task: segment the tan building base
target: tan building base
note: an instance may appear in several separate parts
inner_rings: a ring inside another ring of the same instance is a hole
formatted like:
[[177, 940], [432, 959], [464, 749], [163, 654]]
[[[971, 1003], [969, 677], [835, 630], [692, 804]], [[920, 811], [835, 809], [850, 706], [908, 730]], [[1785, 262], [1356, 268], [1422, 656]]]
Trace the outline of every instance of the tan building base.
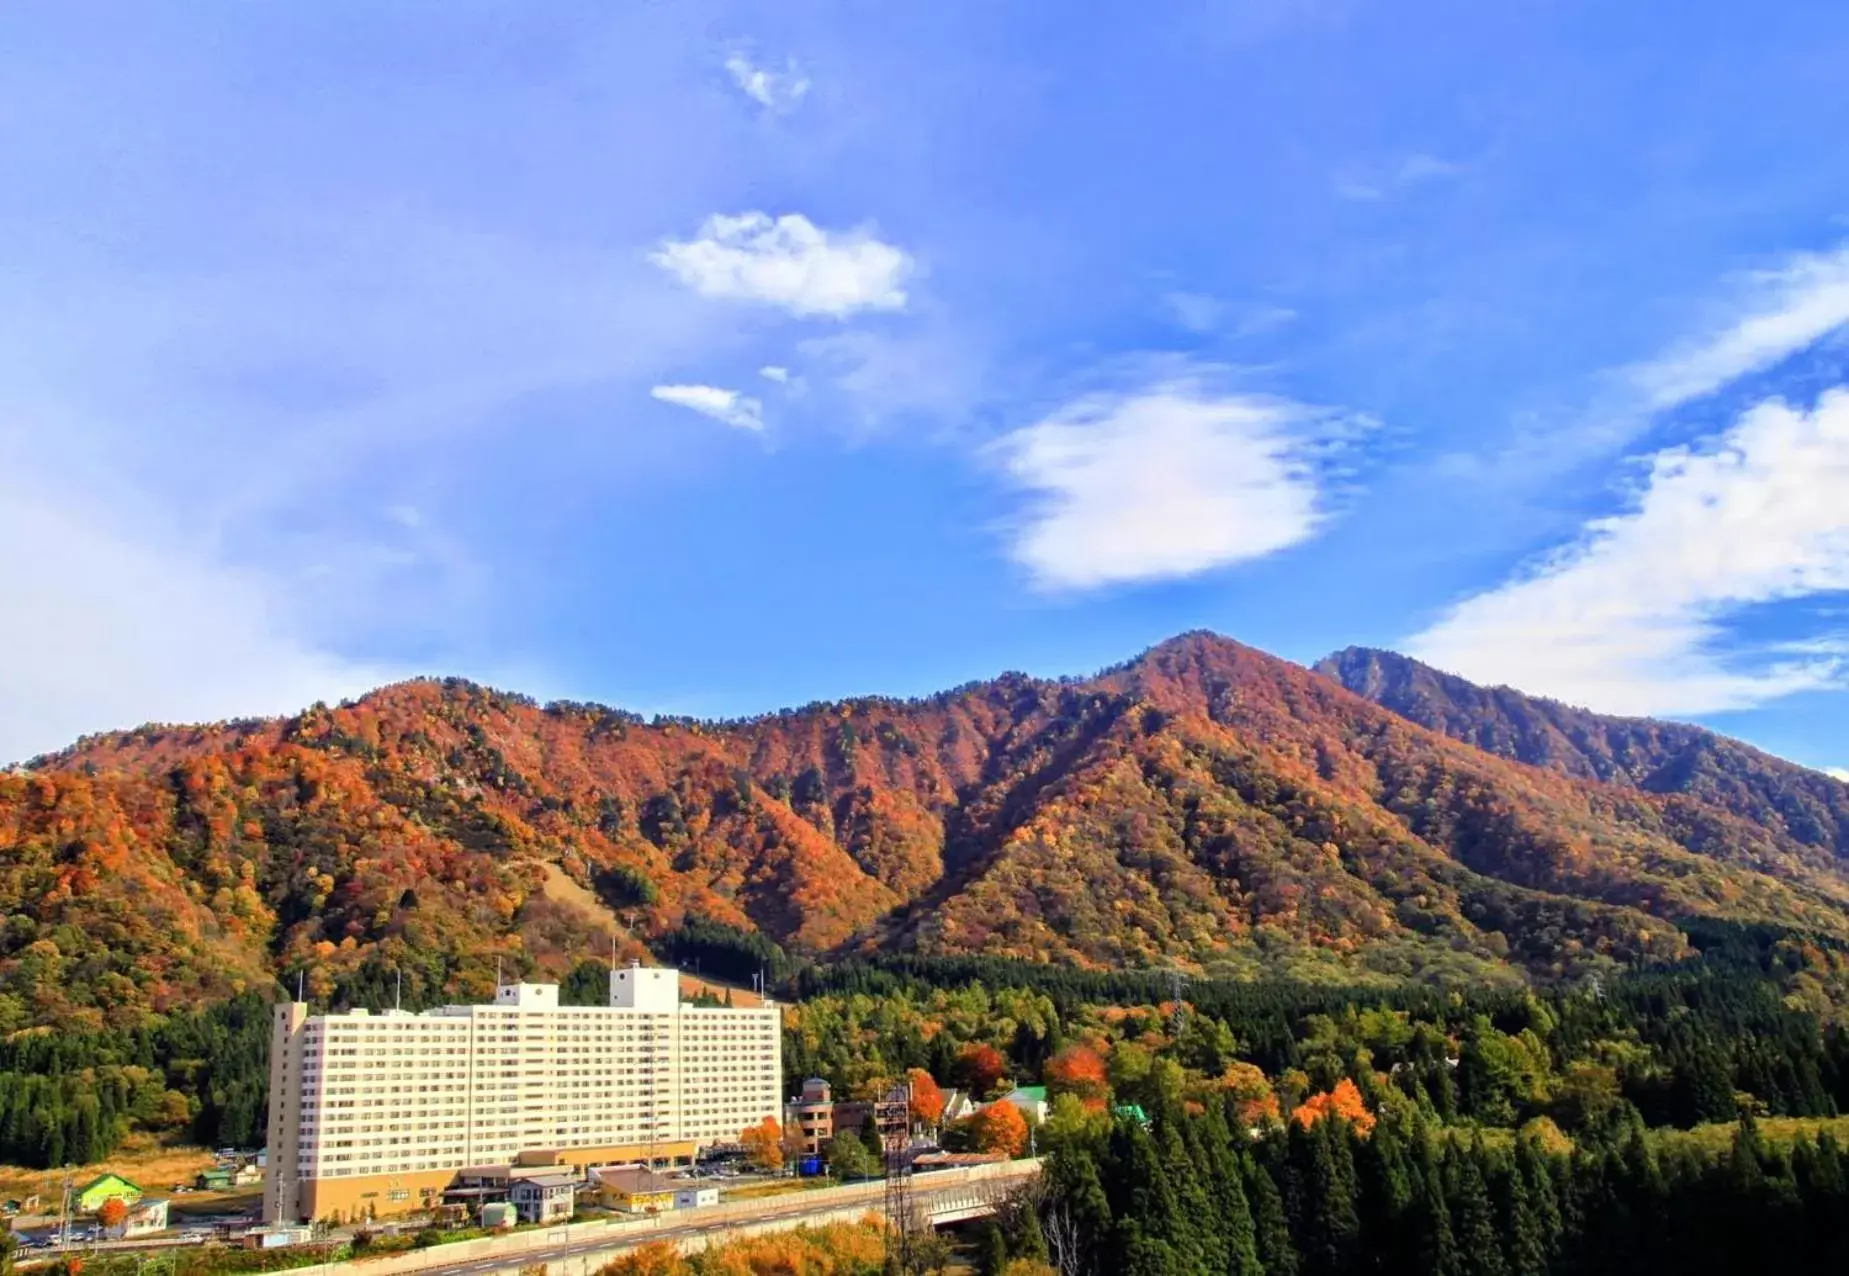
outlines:
[[[304, 1181], [300, 1184], [302, 1218], [339, 1224], [365, 1221], [432, 1209], [440, 1203], [443, 1192], [453, 1184], [461, 1167], [451, 1169]], [[568, 1166], [580, 1173], [592, 1166], [647, 1160], [652, 1153], [656, 1163], [691, 1163], [698, 1145], [688, 1142], [555, 1149], [519, 1153], [516, 1164], [524, 1166]]]

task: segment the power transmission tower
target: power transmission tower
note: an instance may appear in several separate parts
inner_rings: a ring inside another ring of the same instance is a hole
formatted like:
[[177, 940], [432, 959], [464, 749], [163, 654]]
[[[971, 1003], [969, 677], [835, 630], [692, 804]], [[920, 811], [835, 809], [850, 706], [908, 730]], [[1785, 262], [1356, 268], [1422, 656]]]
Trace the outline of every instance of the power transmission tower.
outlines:
[[[887, 1092], [887, 1103], [903, 1102], [904, 1119], [896, 1128], [884, 1132], [885, 1166], [884, 1210], [886, 1222], [887, 1276], [909, 1276], [919, 1269], [917, 1222], [911, 1190], [911, 1164], [907, 1154], [910, 1132], [911, 1088], [908, 1082]], [[882, 1104], [876, 1101], [870, 1118], [878, 1125]]]
[[1170, 1028], [1172, 1039], [1178, 1042], [1185, 1024], [1185, 1011], [1183, 996], [1187, 982], [1184, 973], [1178, 969], [1172, 969], [1170, 973], [1170, 986], [1172, 1005]]

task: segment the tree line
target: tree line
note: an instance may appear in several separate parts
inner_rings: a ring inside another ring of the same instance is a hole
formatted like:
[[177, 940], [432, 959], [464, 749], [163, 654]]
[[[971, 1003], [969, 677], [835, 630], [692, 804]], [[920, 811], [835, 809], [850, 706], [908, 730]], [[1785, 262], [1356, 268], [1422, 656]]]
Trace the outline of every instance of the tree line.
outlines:
[[1255, 1136], [1227, 1105], [1214, 1103], [1197, 1112], [1160, 1110], [1148, 1124], [1126, 1116], [1054, 1150], [1036, 1198], [1000, 1211], [1004, 1236], [995, 1257], [1040, 1257], [1064, 1273], [1109, 1271], [1125, 1276], [1347, 1276], [1356, 1273], [1432, 1276], [1697, 1276], [1754, 1270], [1773, 1261], [1809, 1271], [1849, 1271], [1849, 1185], [1843, 1148], [1826, 1132], [1773, 1147], [1748, 1115], [1719, 1156], [1682, 1144], [1662, 1145], [1631, 1112], [1589, 1131], [1568, 1149], [1536, 1132], [1511, 1136], [1435, 1126], [1414, 1110], [1367, 1127], [1337, 1115], [1291, 1121], [1285, 1131]]

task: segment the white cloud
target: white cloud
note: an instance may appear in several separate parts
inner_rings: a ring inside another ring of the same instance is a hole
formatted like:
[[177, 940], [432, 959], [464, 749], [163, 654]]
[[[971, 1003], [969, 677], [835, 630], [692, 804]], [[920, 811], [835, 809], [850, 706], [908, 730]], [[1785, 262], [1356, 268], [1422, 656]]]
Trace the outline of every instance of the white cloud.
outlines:
[[1010, 546], [1012, 554], [1046, 588], [1090, 588], [1119, 582], [1182, 577], [1272, 554], [1311, 537], [1325, 518], [1315, 458], [1317, 424], [1328, 418], [1292, 402], [1246, 395], [1209, 393], [1195, 378], [1157, 382], [1133, 393], [1089, 396], [1003, 438], [998, 445], [1013, 481], [1035, 495]]
[[907, 253], [874, 237], [869, 231], [828, 232], [797, 213], [774, 218], [756, 211], [734, 215], [714, 215], [704, 223], [697, 238], [685, 241], [668, 240], [649, 259], [704, 296], [774, 305], [800, 317], [820, 315], [840, 319], [862, 310], [901, 310], [908, 300], [902, 285], [914, 265]]
[[10, 557], [8, 573], [13, 610], [0, 631], [0, 764], [62, 747], [83, 734], [155, 721], [193, 722], [298, 711], [316, 700], [353, 696], [404, 674], [382, 666], [348, 661], [304, 638], [274, 579], [219, 563], [206, 547], [176, 540], [143, 509], [125, 523], [119, 507], [92, 507], [63, 493], [51, 497], [42, 485], [0, 480], [0, 542], [21, 548]]
[[1627, 369], [1626, 380], [1642, 397], [1647, 411], [1662, 411], [1707, 395], [1740, 377], [1770, 367], [1849, 323], [1849, 245], [1830, 253], [1799, 256], [1781, 269], [1749, 276], [1749, 301], [1718, 330], [1668, 355]]
[[1825, 768], [1825, 773], [1833, 778], [1849, 784], [1849, 769], [1837, 767]]
[[1836, 389], [1808, 413], [1771, 401], [1749, 411], [1709, 449], [1674, 448], [1654, 455], [1629, 511], [1588, 523], [1579, 539], [1516, 580], [1465, 601], [1409, 644], [1414, 656], [1474, 680], [1503, 684], [1601, 710], [1631, 714], [1702, 713], [1749, 707], [1787, 694], [1840, 684], [1846, 663], [1836, 654], [1796, 654], [1787, 643], [1730, 659], [1719, 649], [1724, 618], [1743, 607], [1849, 589], [1849, 393]]
[[811, 87], [811, 82], [793, 59], [787, 62], [784, 70], [776, 71], [755, 65], [744, 54], [735, 52], [726, 59], [725, 66], [738, 89], [769, 111], [787, 111], [799, 104]]
[[761, 401], [744, 395], [739, 391], [704, 385], [657, 385], [649, 391], [654, 399], [690, 409], [736, 429], [759, 430], [763, 427]]
[[759, 375], [763, 378], [779, 384], [787, 384], [790, 375], [787, 368], [773, 365], [767, 365], [759, 369]]

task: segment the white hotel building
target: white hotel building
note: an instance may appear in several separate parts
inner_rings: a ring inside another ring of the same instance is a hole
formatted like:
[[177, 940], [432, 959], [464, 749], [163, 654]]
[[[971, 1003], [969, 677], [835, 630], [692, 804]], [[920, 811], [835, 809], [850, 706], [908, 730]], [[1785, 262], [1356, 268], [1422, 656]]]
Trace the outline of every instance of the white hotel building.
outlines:
[[264, 1218], [273, 1222], [323, 1218], [349, 1220], [426, 1208], [467, 1168], [546, 1160], [577, 1166], [689, 1159], [703, 1145], [737, 1140], [742, 1130], [781, 1113], [781, 1034], [778, 1008], [713, 1008], [682, 1004], [675, 970], [634, 966], [611, 971], [608, 1007], [559, 1006], [557, 984], [503, 985], [490, 1005], [448, 1006], [420, 1013], [355, 1011], [312, 1016], [300, 1001], [274, 1008]]

